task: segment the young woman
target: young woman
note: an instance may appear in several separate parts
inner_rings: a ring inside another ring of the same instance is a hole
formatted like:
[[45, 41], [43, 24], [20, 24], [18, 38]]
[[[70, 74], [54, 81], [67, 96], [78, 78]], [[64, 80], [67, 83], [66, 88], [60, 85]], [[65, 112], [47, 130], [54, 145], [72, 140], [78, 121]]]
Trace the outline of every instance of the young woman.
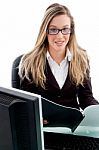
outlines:
[[81, 107], [83, 109], [89, 105], [98, 104], [98, 101], [95, 100], [93, 96], [91, 84], [90, 73], [89, 62], [86, 51], [79, 46], [76, 39], [75, 30], [75, 25], [74, 20], [69, 10], [66, 6], [61, 5], [57, 3], [54, 3], [47, 8], [45, 12], [44, 17], [42, 21], [40, 29], [35, 46], [32, 51], [27, 54], [23, 55], [19, 67], [20, 85], [20, 89], [28, 91], [34, 93], [39, 94], [43, 97], [48, 99], [59, 104], [71, 107], [77, 108]]

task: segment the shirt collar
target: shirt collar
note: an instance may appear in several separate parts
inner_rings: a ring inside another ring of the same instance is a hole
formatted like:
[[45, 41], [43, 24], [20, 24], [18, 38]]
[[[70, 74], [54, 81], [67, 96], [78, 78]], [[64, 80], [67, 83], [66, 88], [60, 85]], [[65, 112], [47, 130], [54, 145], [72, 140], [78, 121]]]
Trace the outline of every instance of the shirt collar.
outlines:
[[67, 51], [66, 56], [69, 62], [70, 61], [72, 60], [72, 55], [69, 49], [67, 47]]
[[46, 56], [48, 60], [51, 56], [49, 53], [48, 49], [47, 51], [47, 52]]

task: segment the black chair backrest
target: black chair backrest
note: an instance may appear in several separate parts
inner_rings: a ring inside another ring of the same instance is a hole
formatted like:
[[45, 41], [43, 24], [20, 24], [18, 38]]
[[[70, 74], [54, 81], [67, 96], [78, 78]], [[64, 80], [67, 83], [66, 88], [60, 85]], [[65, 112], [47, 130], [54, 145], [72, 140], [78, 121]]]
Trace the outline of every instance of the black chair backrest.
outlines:
[[19, 65], [22, 55], [21, 55], [17, 57], [14, 61], [12, 65], [12, 76], [11, 83], [13, 88], [21, 89], [20, 88], [20, 78], [18, 74], [19, 69]]

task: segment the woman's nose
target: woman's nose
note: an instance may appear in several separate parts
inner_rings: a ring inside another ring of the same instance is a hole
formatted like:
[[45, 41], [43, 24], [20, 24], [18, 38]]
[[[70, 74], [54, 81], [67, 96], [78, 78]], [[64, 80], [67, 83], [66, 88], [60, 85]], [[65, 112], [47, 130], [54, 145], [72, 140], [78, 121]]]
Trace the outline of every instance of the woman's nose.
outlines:
[[63, 37], [63, 35], [61, 31], [59, 31], [57, 35], [59, 37]]

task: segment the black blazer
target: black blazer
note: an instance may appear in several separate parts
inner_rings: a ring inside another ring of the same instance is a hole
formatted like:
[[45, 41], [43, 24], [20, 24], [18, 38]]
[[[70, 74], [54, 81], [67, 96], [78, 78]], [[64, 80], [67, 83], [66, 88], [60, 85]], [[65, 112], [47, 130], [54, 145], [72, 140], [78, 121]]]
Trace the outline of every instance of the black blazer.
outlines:
[[[92, 92], [91, 80], [89, 79], [84, 82], [84, 87], [81, 85], [78, 86], [78, 87], [73, 83], [72, 83], [70, 79], [69, 74], [68, 75], [66, 80], [62, 88], [63, 89], [60, 89], [58, 84], [55, 78], [52, 73], [48, 63], [47, 61], [47, 66], [45, 74], [47, 79], [47, 81], [45, 85], [46, 89], [41, 88], [43, 87], [38, 87], [32, 82], [31, 82], [25, 78], [24, 80], [20, 80], [20, 89], [34, 93], [41, 95], [41, 96], [59, 104], [79, 109], [79, 106], [83, 109], [88, 106], [91, 105], [95, 104], [99, 104], [94, 98]], [[79, 100], [79, 105], [78, 103]]]

